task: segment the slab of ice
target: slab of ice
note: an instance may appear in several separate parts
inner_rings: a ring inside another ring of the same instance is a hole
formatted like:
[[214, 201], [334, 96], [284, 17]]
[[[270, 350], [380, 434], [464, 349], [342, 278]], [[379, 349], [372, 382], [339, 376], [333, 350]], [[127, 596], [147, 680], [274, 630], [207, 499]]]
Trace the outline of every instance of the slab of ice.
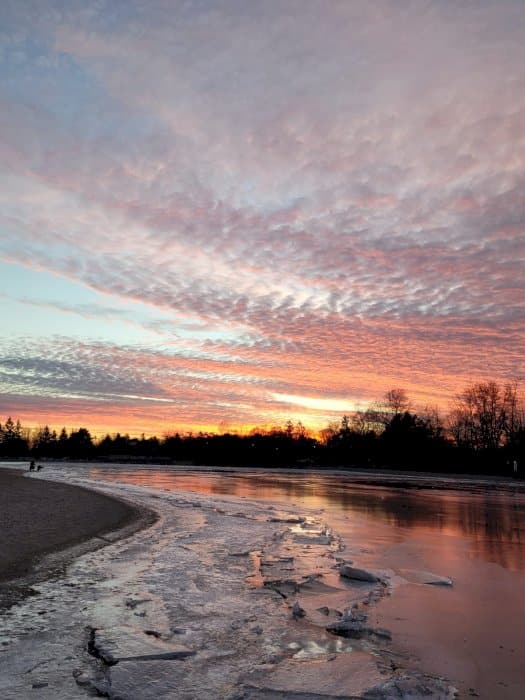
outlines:
[[113, 665], [121, 661], [166, 660], [182, 659], [192, 655], [196, 652], [183, 644], [167, 642], [159, 638], [159, 634], [150, 630], [142, 631], [128, 627], [116, 627], [109, 629], [94, 629], [90, 649], [91, 653], [100, 658], [108, 665]]
[[333, 655], [330, 661], [323, 662], [323, 660], [305, 661], [293, 659], [285, 661], [269, 673], [255, 673], [245, 681], [246, 689], [245, 699], [266, 697], [279, 698], [358, 698], [369, 688], [384, 681], [384, 678], [379, 671], [374, 656], [365, 652], [354, 651], [350, 653]]
[[373, 583], [377, 583], [381, 580], [379, 576], [372, 572], [356, 567], [352, 566], [348, 564], [342, 564], [339, 569], [340, 575], [346, 578], [354, 580]]
[[404, 579], [411, 583], [426, 584], [440, 586], [452, 586], [454, 582], [450, 578], [427, 571], [415, 570], [401, 569], [400, 574]]

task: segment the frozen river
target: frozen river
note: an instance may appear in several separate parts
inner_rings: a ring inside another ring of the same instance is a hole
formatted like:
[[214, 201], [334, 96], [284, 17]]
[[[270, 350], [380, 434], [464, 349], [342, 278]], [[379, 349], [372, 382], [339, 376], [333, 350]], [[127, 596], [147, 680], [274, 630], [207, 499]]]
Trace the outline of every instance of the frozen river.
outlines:
[[112, 468], [91, 471], [95, 478], [114, 479], [171, 490], [187, 490], [210, 495], [232, 495], [247, 498], [277, 501], [324, 510], [327, 522], [348, 542], [366, 543], [366, 552], [360, 553], [360, 562], [369, 568], [390, 569], [402, 575], [411, 570], [429, 570], [452, 578], [455, 586], [448, 588], [408, 585], [397, 588], [394, 595], [383, 600], [375, 611], [379, 625], [392, 631], [394, 646], [414, 655], [423, 668], [451, 678], [469, 695], [469, 687], [485, 699], [523, 698], [525, 693], [525, 498], [522, 492], [495, 488], [496, 484], [459, 490], [429, 488], [395, 488], [353, 483], [353, 477], [298, 473], [281, 474], [253, 472], [245, 473], [174, 472], [167, 470]]
[[[41, 685], [39, 698], [68, 699], [86, 697], [86, 689], [132, 700], [155, 698], [189, 698], [366, 697], [366, 687], [378, 687], [374, 698], [409, 697], [395, 694], [405, 681], [401, 670], [450, 680], [462, 697], [521, 700], [525, 687], [525, 606], [522, 595], [525, 582], [525, 495], [504, 484], [467, 484], [460, 490], [447, 488], [447, 482], [428, 484], [381, 485], [359, 483], [359, 477], [333, 473], [190, 470], [163, 466], [47, 465], [40, 478], [52, 478], [94, 487], [157, 510], [161, 518], [151, 529], [75, 560], [58, 588], [53, 580], [40, 586], [39, 592], [7, 616], [3, 668], [10, 668], [0, 683], [0, 694], [6, 699], [22, 697], [29, 680]], [[342, 612], [353, 607], [356, 617], [366, 611], [369, 638], [357, 640], [336, 637], [324, 631]], [[341, 561], [384, 575], [387, 587], [344, 581], [337, 571]], [[453, 579], [453, 586], [424, 585], [425, 571]], [[447, 686], [435, 681], [431, 698], [449, 698]], [[297, 601], [304, 614], [294, 618], [292, 606]], [[390, 630], [392, 641], [374, 631]], [[86, 647], [97, 654], [86, 657]]]

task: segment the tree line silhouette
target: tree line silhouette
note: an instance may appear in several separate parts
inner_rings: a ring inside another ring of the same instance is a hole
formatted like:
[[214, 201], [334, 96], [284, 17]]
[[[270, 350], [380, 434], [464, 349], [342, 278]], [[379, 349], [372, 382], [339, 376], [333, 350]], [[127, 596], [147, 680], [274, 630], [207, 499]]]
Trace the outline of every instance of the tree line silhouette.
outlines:
[[525, 403], [519, 394], [516, 381], [502, 385], [493, 381], [471, 384], [456, 396], [448, 416], [442, 419], [436, 409], [413, 410], [406, 392], [399, 388], [390, 389], [382, 399], [364, 410], [343, 416], [339, 422], [330, 424], [316, 439], [300, 422], [287, 421], [286, 425], [266, 430], [256, 428], [248, 434], [224, 433], [170, 433], [161, 437], [132, 437], [118, 433], [95, 440], [86, 428], [68, 431], [64, 428], [58, 433], [47, 426], [34, 431], [25, 429], [10, 417], [0, 427], [0, 459], [64, 459], [127, 462], [180, 463], [209, 465], [319, 467], [345, 466], [410, 469], [419, 471], [470, 472], [520, 475], [525, 472]]

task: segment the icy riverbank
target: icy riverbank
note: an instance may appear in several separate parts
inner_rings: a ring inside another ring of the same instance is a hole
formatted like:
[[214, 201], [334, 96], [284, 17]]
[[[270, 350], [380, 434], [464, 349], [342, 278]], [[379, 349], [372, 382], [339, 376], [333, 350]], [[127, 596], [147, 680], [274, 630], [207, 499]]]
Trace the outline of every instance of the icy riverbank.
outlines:
[[454, 697], [454, 690], [441, 679], [411, 675], [403, 670], [403, 659], [390, 651], [387, 631], [374, 628], [370, 612], [396, 583], [391, 571], [377, 572], [379, 581], [359, 581], [339, 575], [342, 563], [352, 560], [359, 566], [359, 551], [365, 543], [345, 542], [332, 530], [324, 512], [232, 497], [210, 497], [184, 492], [168, 492], [121, 484], [98, 484], [81, 477], [50, 470], [40, 478], [63, 479], [124, 498], [158, 513], [160, 519], [146, 530], [75, 559], [63, 578], [37, 585], [38, 593], [4, 614], [2, 623], [0, 696], [7, 700], [32, 697], [72, 700], [97, 693], [113, 698], [144, 700], [160, 698], [327, 698]]

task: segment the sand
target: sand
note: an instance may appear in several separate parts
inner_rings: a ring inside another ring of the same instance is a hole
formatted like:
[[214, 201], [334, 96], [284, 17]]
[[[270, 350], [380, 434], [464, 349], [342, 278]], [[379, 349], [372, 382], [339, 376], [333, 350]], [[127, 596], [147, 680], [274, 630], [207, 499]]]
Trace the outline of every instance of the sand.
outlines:
[[0, 469], [0, 606], [15, 602], [24, 588], [20, 583], [20, 579], [30, 580], [38, 566], [40, 579], [45, 577], [51, 566], [46, 573], [45, 559], [46, 555], [70, 549], [75, 545], [93, 539], [92, 547], [104, 545], [104, 534], [136, 524], [138, 529], [140, 519], [144, 517], [144, 513], [131, 505], [103, 494], [76, 486], [32, 478], [16, 470]]

